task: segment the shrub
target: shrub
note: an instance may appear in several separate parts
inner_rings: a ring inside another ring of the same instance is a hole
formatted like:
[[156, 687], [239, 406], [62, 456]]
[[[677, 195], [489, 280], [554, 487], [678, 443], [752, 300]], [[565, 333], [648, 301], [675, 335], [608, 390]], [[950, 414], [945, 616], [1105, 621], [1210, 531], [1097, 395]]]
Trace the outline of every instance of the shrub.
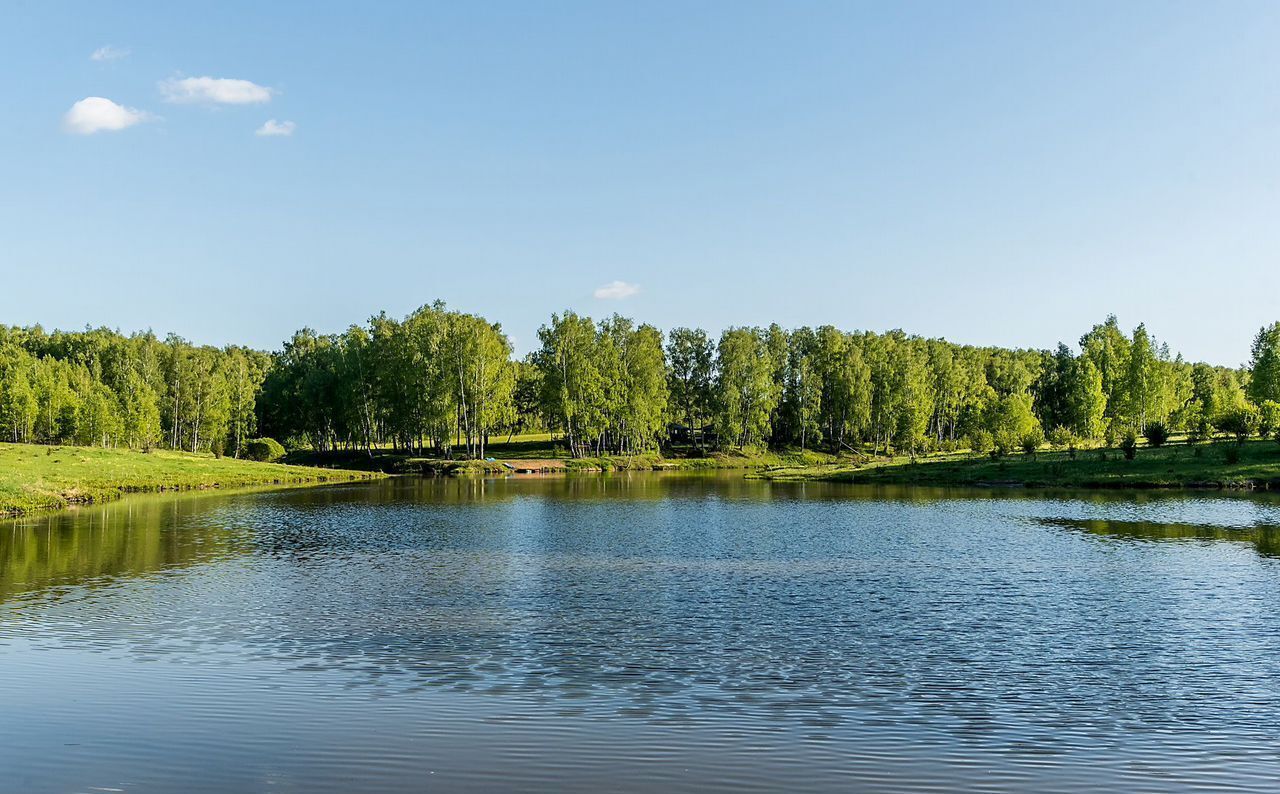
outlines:
[[1267, 438], [1275, 434], [1280, 438], [1280, 403], [1270, 400], [1264, 400], [1259, 406], [1259, 421], [1258, 432], [1262, 437]]
[[266, 437], [249, 440], [245, 445], [245, 457], [251, 460], [263, 462], [271, 462], [281, 459], [286, 454], [283, 445], [271, 438]]
[[1137, 441], [1137, 435], [1132, 431], [1128, 431], [1119, 445], [1126, 459], [1132, 460], [1136, 457]]
[[984, 429], [979, 429], [970, 433], [968, 437], [969, 448], [975, 453], [981, 454], [990, 451], [993, 446], [992, 434]]
[[1204, 441], [1210, 439], [1213, 434], [1213, 428], [1211, 423], [1202, 418], [1197, 418], [1194, 422], [1189, 425], [1188, 436], [1189, 442], [1195, 443]]
[[1224, 451], [1224, 459], [1227, 464], [1233, 465], [1238, 463], [1240, 459], [1240, 444], [1235, 445], [1227, 445]]
[[1259, 412], [1250, 406], [1246, 406], [1228, 411], [1215, 423], [1219, 430], [1234, 435], [1238, 444], [1242, 444], [1251, 435], [1257, 432], [1260, 422]]
[[1167, 426], [1159, 422], [1148, 423], [1144, 431], [1144, 435], [1150, 447], [1157, 448], [1163, 446], [1168, 440], [1170, 434]]
[[1038, 430], [1024, 434], [1019, 440], [1019, 445], [1025, 455], [1033, 456], [1043, 442], [1043, 434]]
[[1076, 439], [1074, 433], [1068, 428], [1062, 426], [1058, 426], [1051, 429], [1047, 435], [1047, 439], [1050, 445], [1056, 448], [1065, 448], [1074, 446]]

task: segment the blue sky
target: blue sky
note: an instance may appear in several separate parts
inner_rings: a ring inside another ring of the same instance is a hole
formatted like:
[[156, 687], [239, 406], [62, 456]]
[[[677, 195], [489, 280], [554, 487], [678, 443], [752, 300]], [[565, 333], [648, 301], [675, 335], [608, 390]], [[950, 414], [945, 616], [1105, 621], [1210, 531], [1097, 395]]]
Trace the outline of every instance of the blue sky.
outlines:
[[274, 348], [298, 326], [336, 332], [383, 309], [398, 316], [435, 299], [501, 321], [523, 353], [550, 312], [570, 307], [599, 318], [615, 311], [659, 325], [834, 324], [849, 330], [894, 328], [971, 343], [1046, 347], [1075, 338], [1113, 311], [1127, 328], [1139, 322], [1192, 359], [1241, 364], [1255, 329], [1280, 317], [1280, 3], [448, 3], [46, 3], [7, 3], [0, 29], [0, 61], [7, 76], [0, 126], [0, 322], [74, 328], [88, 324], [179, 333], [196, 341]]

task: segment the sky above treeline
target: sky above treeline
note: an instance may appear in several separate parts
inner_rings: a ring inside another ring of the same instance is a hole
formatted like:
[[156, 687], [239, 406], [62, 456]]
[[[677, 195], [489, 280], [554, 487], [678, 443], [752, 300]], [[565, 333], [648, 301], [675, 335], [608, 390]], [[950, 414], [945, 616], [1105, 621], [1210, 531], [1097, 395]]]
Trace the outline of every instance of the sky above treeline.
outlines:
[[551, 312], [569, 308], [598, 317], [618, 312], [661, 327], [781, 324], [911, 332], [965, 343], [1046, 348], [1077, 337], [1112, 311], [1127, 330], [1139, 322], [1190, 359], [1242, 364], [1256, 328], [1280, 318], [1280, 4], [1272, 2], [725, 3], [67, 3], [8, 2], [0, 29], [0, 61], [7, 76], [0, 121], [0, 322], [67, 328], [100, 325], [273, 349], [302, 325], [332, 333], [382, 310], [398, 317], [435, 298], [501, 322], [523, 354]]

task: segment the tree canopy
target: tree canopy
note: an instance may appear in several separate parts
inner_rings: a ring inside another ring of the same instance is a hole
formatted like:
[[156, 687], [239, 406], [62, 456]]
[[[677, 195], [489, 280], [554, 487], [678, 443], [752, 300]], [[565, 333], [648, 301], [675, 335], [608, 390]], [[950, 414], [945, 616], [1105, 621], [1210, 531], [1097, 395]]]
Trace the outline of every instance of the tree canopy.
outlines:
[[511, 342], [498, 323], [433, 302], [398, 320], [381, 313], [336, 335], [301, 328], [274, 353], [196, 345], [178, 337], [90, 328], [74, 332], [0, 326], [0, 439], [18, 442], [173, 448], [242, 456], [248, 442], [261, 434], [315, 450], [371, 450], [376, 446], [483, 458], [492, 435], [530, 430], [553, 431], [572, 455], [633, 454], [682, 443], [703, 448], [793, 447], [914, 454], [939, 448], [1026, 449], [1042, 437], [1116, 440], [1155, 428], [1204, 438], [1217, 432], [1275, 432], [1280, 424], [1280, 322], [1261, 328], [1252, 343], [1250, 367], [1238, 369], [1187, 363], [1140, 325], [1126, 335], [1113, 315], [1080, 337], [1078, 353], [1062, 343], [1054, 351], [967, 346], [903, 333], [848, 332], [833, 328], [731, 327], [715, 338], [700, 328], [676, 328], [668, 333], [617, 314], [599, 321], [568, 311], [553, 315], [538, 333], [539, 347], [523, 361], [513, 359]]

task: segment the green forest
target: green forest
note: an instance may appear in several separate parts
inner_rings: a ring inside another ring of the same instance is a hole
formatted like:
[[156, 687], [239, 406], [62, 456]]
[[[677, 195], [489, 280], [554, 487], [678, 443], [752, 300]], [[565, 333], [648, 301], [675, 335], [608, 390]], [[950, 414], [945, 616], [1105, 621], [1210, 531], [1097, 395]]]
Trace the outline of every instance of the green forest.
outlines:
[[278, 438], [287, 448], [317, 451], [395, 449], [450, 458], [483, 458], [491, 438], [548, 431], [571, 457], [680, 450], [816, 449], [834, 453], [917, 454], [965, 449], [999, 455], [1042, 447], [1131, 443], [1140, 437], [1156, 447], [1176, 433], [1196, 442], [1221, 434], [1241, 440], [1274, 435], [1280, 427], [1280, 322], [1260, 329], [1249, 348], [1249, 366], [1237, 369], [1187, 362], [1139, 325], [1127, 334], [1113, 316], [1082, 334], [1076, 349], [1062, 343], [1054, 350], [975, 347], [895, 332], [848, 332], [833, 328], [733, 327], [714, 337], [700, 329], [674, 328], [667, 332], [617, 315], [598, 321], [569, 311], [553, 315], [539, 331], [539, 349], [518, 360], [500, 324], [434, 303], [397, 320], [383, 313], [333, 336], [300, 329], [273, 354], [236, 346], [215, 348], [146, 332], [127, 335], [106, 328], [47, 332], [40, 327], [0, 327], [0, 441], [148, 449], [161, 447], [242, 458], [255, 437]]

